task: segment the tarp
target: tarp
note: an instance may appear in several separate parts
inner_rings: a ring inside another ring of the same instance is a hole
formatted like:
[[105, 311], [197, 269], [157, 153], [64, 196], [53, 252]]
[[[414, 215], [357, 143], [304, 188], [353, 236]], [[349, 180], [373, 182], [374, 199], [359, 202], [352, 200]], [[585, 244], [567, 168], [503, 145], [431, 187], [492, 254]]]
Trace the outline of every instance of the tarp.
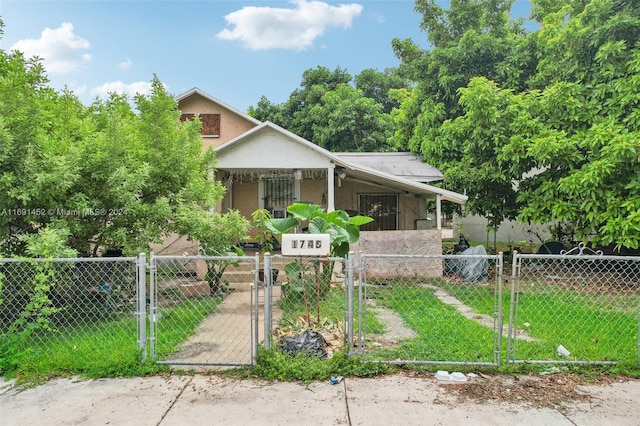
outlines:
[[457, 255], [471, 255], [479, 257], [470, 258], [450, 259], [448, 262], [448, 272], [452, 273], [461, 278], [472, 283], [477, 283], [486, 282], [488, 278], [488, 268], [489, 264], [486, 257], [487, 255], [486, 249], [481, 245], [470, 247], [459, 254]]

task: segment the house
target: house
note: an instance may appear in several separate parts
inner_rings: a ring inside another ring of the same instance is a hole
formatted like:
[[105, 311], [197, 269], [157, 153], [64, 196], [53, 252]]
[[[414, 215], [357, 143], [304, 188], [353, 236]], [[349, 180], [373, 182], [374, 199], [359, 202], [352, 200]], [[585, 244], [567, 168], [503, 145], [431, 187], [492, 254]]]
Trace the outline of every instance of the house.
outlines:
[[[176, 97], [183, 121], [199, 115], [203, 125], [201, 130], [204, 146], [215, 148], [217, 159], [215, 178], [223, 183], [227, 191], [219, 206], [219, 210], [236, 209], [249, 219], [257, 208], [265, 208], [271, 211], [274, 217], [285, 217], [287, 206], [295, 202], [306, 202], [320, 205], [327, 211], [338, 209], [373, 217], [374, 221], [361, 229], [365, 231], [410, 231], [433, 228], [440, 231], [442, 227], [441, 205], [443, 201], [463, 204], [468, 197], [428, 184], [443, 178], [439, 170], [421, 162], [419, 158], [407, 153], [333, 153], [271, 122], [260, 122], [196, 88], [194, 88]], [[427, 211], [427, 200], [433, 200], [434, 212]]]

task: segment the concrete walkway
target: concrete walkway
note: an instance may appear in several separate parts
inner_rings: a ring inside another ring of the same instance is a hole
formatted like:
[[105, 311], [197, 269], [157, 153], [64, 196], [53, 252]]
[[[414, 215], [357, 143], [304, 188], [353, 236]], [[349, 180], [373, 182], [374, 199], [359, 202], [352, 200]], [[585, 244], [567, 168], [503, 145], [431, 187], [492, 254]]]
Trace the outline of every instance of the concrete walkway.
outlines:
[[[255, 325], [252, 320], [251, 300], [257, 308], [252, 315], [258, 315], [258, 342], [262, 343], [264, 339], [264, 291], [260, 288], [258, 304], [255, 303], [255, 288], [252, 283], [241, 283], [232, 285], [233, 290], [215, 310], [203, 320], [196, 330], [193, 336], [181, 346], [181, 350], [167, 357], [167, 361], [175, 361], [181, 370], [190, 369], [188, 365], [181, 364], [190, 363], [195, 366], [208, 364], [245, 365], [251, 364], [252, 344], [255, 338]], [[273, 286], [274, 299], [273, 318], [276, 323], [281, 313], [277, 306], [280, 295], [280, 287]], [[162, 329], [158, 337], [161, 338]]]
[[585, 398], [564, 403], [559, 406], [539, 408], [525, 399], [516, 403], [493, 401], [481, 403], [458, 398], [451, 388], [468, 386], [476, 380], [489, 380], [485, 378], [473, 379], [468, 383], [442, 384], [431, 375], [399, 374], [374, 378], [348, 378], [333, 386], [329, 381], [313, 382], [308, 385], [232, 379], [208, 375], [174, 376], [86, 381], [67, 379], [54, 380], [43, 385], [22, 391], [0, 381], [0, 424], [4, 426], [61, 425], [130, 425], [141, 426], [228, 425], [487, 425], [495, 426], [534, 425], [573, 426], [640, 425], [640, 380], [605, 385], [587, 386], [579, 388]]

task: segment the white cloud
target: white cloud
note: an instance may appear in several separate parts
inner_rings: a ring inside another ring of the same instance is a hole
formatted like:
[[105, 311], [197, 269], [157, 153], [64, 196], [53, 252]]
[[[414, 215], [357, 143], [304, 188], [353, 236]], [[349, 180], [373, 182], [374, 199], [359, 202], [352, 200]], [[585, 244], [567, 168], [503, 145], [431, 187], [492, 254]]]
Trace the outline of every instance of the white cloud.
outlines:
[[147, 95], [151, 93], [151, 83], [149, 82], [141, 81], [128, 84], [121, 81], [114, 81], [105, 83], [90, 90], [90, 95], [106, 98], [111, 93], [125, 94], [132, 97], [139, 93], [140, 94]]
[[363, 6], [359, 4], [344, 4], [335, 6], [319, 1], [293, 0], [290, 2], [296, 6], [292, 9], [263, 7], [244, 7], [225, 16], [228, 25], [235, 26], [231, 29], [225, 29], [217, 34], [218, 38], [225, 40], [241, 40], [246, 47], [254, 50], [281, 49], [304, 50], [310, 47], [316, 38], [324, 34], [326, 28], [333, 27], [350, 28], [353, 19], [361, 14]]
[[74, 94], [78, 96], [84, 95], [87, 91], [87, 86], [84, 84], [78, 83], [78, 82], [74, 80], [66, 85], [66, 86], [69, 90], [73, 91]]
[[127, 57], [126, 61], [124, 61], [118, 64], [118, 67], [123, 70], [129, 70], [132, 64], [131, 60]]
[[91, 55], [83, 52], [90, 48], [90, 43], [86, 40], [73, 33], [73, 25], [70, 23], [62, 23], [60, 27], [55, 29], [46, 28], [43, 30], [39, 39], [25, 39], [17, 41], [9, 50], [18, 50], [24, 53], [26, 57], [38, 56], [43, 58], [45, 67], [48, 72], [64, 74], [80, 70], [83, 64], [91, 60]]

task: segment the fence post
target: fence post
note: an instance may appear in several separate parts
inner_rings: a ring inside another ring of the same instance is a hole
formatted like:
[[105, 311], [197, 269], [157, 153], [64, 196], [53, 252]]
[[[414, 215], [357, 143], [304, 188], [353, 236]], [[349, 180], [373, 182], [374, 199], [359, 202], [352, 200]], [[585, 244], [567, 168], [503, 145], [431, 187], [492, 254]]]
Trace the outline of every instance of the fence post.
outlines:
[[256, 365], [257, 359], [257, 354], [259, 342], [259, 303], [260, 287], [259, 279], [260, 255], [256, 251], [255, 255], [252, 270], [254, 274], [253, 280], [254, 286], [253, 284], [252, 304], [252, 315], [253, 333], [254, 331], [252, 346], [252, 365]]
[[497, 325], [498, 329], [497, 332], [496, 355], [494, 361], [498, 367], [501, 365], [502, 344], [503, 332], [503, 321], [504, 321], [502, 296], [503, 290], [503, 285], [504, 253], [499, 251], [498, 261], [497, 276], [498, 280], [497, 297], [498, 304], [497, 305]]
[[270, 253], [265, 253], [264, 256], [263, 274], [264, 278], [264, 323], [264, 346], [267, 350], [271, 348], [272, 324], [272, 275], [271, 271], [272, 267], [272, 259]]
[[516, 284], [519, 279], [519, 273], [517, 265], [519, 261], [518, 253], [515, 249], [513, 252], [512, 269], [511, 279], [510, 298], [510, 305], [509, 318], [508, 329], [507, 344], [506, 361], [508, 364], [511, 360], [511, 353], [512, 349], [511, 345], [513, 340], [512, 337], [512, 330], [514, 330], [515, 293]]
[[344, 331], [345, 329], [347, 334], [346, 336], [348, 348], [348, 355], [352, 355], [353, 351], [354, 326], [354, 312], [353, 308], [354, 304], [354, 260], [353, 256], [354, 252], [350, 251], [347, 256], [346, 260], [345, 281], [347, 296], [347, 301], [346, 299], [347, 306], [345, 318]]
[[[359, 253], [358, 278], [359, 282], [358, 289], [358, 326], [357, 349], [358, 353], [364, 353], [363, 329], [364, 327], [364, 315], [365, 303], [364, 296], [366, 276], [364, 256], [361, 250]], [[355, 271], [354, 274], [355, 277]]]
[[156, 347], [156, 332], [155, 325], [158, 319], [156, 292], [156, 262], [154, 253], [151, 251], [149, 261], [149, 309], [150, 351], [150, 357], [155, 360], [156, 356], [155, 351]]
[[137, 290], [138, 296], [137, 318], [138, 326], [138, 349], [141, 350], [141, 362], [146, 363], [147, 351], [146, 326], [146, 257], [145, 253], [140, 253], [138, 257], [138, 292]]

